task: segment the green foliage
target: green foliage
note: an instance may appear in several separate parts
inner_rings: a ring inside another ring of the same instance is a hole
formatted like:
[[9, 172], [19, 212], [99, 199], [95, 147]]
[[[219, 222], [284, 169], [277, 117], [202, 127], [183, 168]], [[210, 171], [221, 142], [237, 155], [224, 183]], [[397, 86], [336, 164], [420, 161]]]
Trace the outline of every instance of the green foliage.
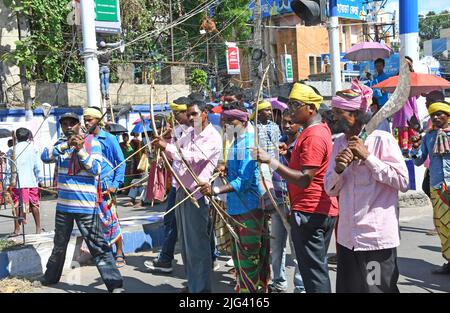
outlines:
[[[83, 76], [83, 69], [80, 57], [76, 50], [78, 47], [74, 45], [75, 52], [71, 53], [73, 35], [72, 26], [67, 23], [67, 18], [71, 10], [70, 2], [66, 0], [3, 0], [5, 5], [9, 7], [29, 28], [29, 33], [16, 43], [16, 49], [5, 55], [3, 59], [19, 66], [25, 66], [28, 79], [38, 79], [50, 82], [60, 82], [64, 80], [73, 81], [79, 81]], [[68, 63], [67, 77], [63, 77], [63, 72], [67, 61]]]
[[198, 69], [194, 69], [196, 70], [193, 70], [190, 79], [190, 84], [192, 89], [197, 92], [207, 90], [208, 88], [207, 79], [208, 77], [206, 72], [202, 70]]
[[419, 34], [421, 41], [420, 45], [423, 47], [423, 41], [432, 39], [436, 39], [440, 37], [440, 29], [446, 28], [450, 28], [450, 11], [445, 10], [438, 14], [433, 11], [428, 12], [425, 16], [420, 15], [419, 26]]
[[[3, 60], [26, 68], [27, 78], [31, 80], [42, 80], [50, 82], [84, 82], [83, 62], [79, 52], [81, 44], [81, 39], [77, 37], [73, 46], [73, 37], [77, 36], [74, 26], [68, 24], [67, 20], [71, 13], [70, 0], [1, 0], [14, 13], [10, 18], [13, 22], [17, 15], [29, 30], [17, 44], [16, 49], [2, 56]], [[123, 55], [114, 52], [112, 58], [113, 66], [119, 62], [130, 62], [134, 60], [147, 61], [143, 63], [135, 62], [136, 72], [149, 71], [151, 75], [160, 70], [162, 66], [171, 56], [170, 30], [166, 30], [156, 34], [149, 34], [156, 29], [162, 28], [170, 22], [169, 11], [169, 1], [165, 0], [120, 0], [123, 36], [121, 36], [127, 44], [137, 39], [136, 43], [127, 46]], [[213, 19], [219, 33], [215, 32], [204, 35], [200, 34], [200, 28], [203, 18], [209, 15], [209, 10], [200, 13], [174, 28], [174, 45], [175, 61], [188, 61], [209, 63], [206, 59], [206, 43], [208, 38], [210, 54], [224, 55], [225, 48], [224, 41], [244, 41], [249, 39], [251, 35], [251, 28], [245, 25], [249, 21], [250, 13], [248, 6], [248, 0], [222, 0], [217, 6], [213, 5]], [[204, 2], [203, 0], [185, 1], [172, 0], [173, 21], [188, 13]], [[115, 42], [120, 38], [103, 38], [109, 42]], [[64, 77], [64, 68], [68, 64], [67, 73]], [[209, 59], [210, 64], [214, 59]]]

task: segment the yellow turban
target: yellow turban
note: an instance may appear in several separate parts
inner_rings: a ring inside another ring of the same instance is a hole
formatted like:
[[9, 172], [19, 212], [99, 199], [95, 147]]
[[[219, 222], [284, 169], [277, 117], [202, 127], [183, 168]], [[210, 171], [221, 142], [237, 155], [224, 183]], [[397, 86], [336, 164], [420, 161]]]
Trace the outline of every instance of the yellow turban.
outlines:
[[98, 124], [100, 127], [104, 127], [104, 124], [102, 120], [101, 120], [103, 115], [100, 110], [99, 110], [95, 108], [90, 107], [85, 109], [84, 108], [83, 116], [89, 116], [100, 120]]
[[293, 100], [297, 100], [307, 104], [314, 104], [317, 110], [319, 109], [321, 104], [323, 100], [323, 97], [317, 94], [311, 87], [304, 84], [296, 83], [295, 82], [290, 93], [289, 98], [289, 99]]
[[[262, 101], [258, 103], [257, 109], [258, 111], [263, 110], [269, 108], [271, 108], [271, 103], [268, 101]], [[250, 117], [250, 119], [254, 119], [255, 117], [256, 110], [254, 110]]]
[[89, 116], [94, 118], [101, 119], [103, 114], [98, 110], [94, 108], [86, 108], [83, 113], [83, 116]]
[[437, 102], [432, 104], [431, 104], [428, 109], [429, 114], [431, 115], [439, 111], [445, 112], [446, 114], [450, 115], [450, 104], [443, 102]]
[[187, 109], [187, 105], [185, 104], [177, 104], [173, 102], [171, 103], [170, 104], [170, 109], [175, 112], [184, 111], [188, 110]]

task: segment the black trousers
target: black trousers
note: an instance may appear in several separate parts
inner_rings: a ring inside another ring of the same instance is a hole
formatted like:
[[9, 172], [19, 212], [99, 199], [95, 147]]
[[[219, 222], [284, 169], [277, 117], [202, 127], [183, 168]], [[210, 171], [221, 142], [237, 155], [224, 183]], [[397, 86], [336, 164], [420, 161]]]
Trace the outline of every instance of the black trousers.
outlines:
[[81, 214], [65, 213], [57, 211], [55, 217], [55, 225], [54, 246], [50, 257], [47, 264], [47, 269], [45, 273], [45, 279], [51, 283], [56, 283], [60, 280], [63, 270], [67, 248], [75, 221], [81, 233], [85, 240], [91, 254], [94, 259], [99, 272], [109, 292], [116, 288], [121, 288], [123, 283], [121, 274], [117, 268], [115, 262], [111, 249], [104, 238], [99, 219], [98, 214]]
[[397, 284], [399, 273], [397, 262], [397, 255], [396, 248], [370, 251], [354, 251], [338, 244], [339, 252], [337, 256], [337, 272], [336, 293], [400, 293]]
[[[328, 272], [327, 253], [330, 242], [336, 222], [337, 217], [331, 217], [320, 214], [315, 214], [299, 212], [293, 212], [290, 219], [291, 231], [291, 235], [298, 263], [300, 273], [303, 279], [305, 290], [308, 293], [331, 293], [331, 285]], [[300, 225], [297, 224], [295, 216], [297, 214], [300, 221]]]
[[431, 198], [430, 181], [430, 176], [429, 169], [426, 169], [424, 176], [423, 182], [422, 185], [422, 189], [424, 192], [428, 197], [429, 198]]

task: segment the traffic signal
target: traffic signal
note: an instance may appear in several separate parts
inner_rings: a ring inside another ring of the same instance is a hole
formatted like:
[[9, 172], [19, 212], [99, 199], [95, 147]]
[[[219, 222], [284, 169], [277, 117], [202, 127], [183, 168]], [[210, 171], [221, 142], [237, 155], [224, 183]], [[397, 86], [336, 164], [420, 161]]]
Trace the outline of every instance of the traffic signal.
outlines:
[[295, 14], [298, 16], [304, 21], [306, 26], [313, 26], [319, 24], [325, 20], [326, 16], [325, 12], [326, 8], [326, 0], [292, 0], [291, 3], [291, 7]]

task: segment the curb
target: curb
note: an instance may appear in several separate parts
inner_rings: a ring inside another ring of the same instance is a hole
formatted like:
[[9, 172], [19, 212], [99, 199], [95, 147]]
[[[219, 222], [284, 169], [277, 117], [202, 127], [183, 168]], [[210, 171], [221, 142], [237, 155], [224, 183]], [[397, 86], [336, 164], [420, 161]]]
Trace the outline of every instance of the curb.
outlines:
[[399, 194], [399, 207], [402, 208], [411, 208], [428, 206], [431, 204], [430, 200], [426, 194], [422, 191], [414, 190], [407, 191], [409, 192]]
[[[22, 277], [34, 277], [42, 275], [45, 270], [47, 262], [51, 254], [53, 247], [53, 232], [34, 242], [27, 238], [27, 242], [31, 242], [23, 246], [14, 248], [0, 252], [0, 279], [11, 276]], [[162, 220], [162, 215], [155, 215], [151, 216], [134, 218], [127, 218], [122, 222], [123, 240], [123, 245], [124, 253], [126, 254], [151, 250], [161, 246], [164, 238], [164, 230]], [[73, 232], [68, 245], [64, 267], [64, 269], [71, 269], [74, 261], [83, 264], [89, 260], [90, 255], [83, 255], [81, 252], [82, 238], [78, 230]], [[36, 238], [36, 235], [27, 235], [27, 237]]]

